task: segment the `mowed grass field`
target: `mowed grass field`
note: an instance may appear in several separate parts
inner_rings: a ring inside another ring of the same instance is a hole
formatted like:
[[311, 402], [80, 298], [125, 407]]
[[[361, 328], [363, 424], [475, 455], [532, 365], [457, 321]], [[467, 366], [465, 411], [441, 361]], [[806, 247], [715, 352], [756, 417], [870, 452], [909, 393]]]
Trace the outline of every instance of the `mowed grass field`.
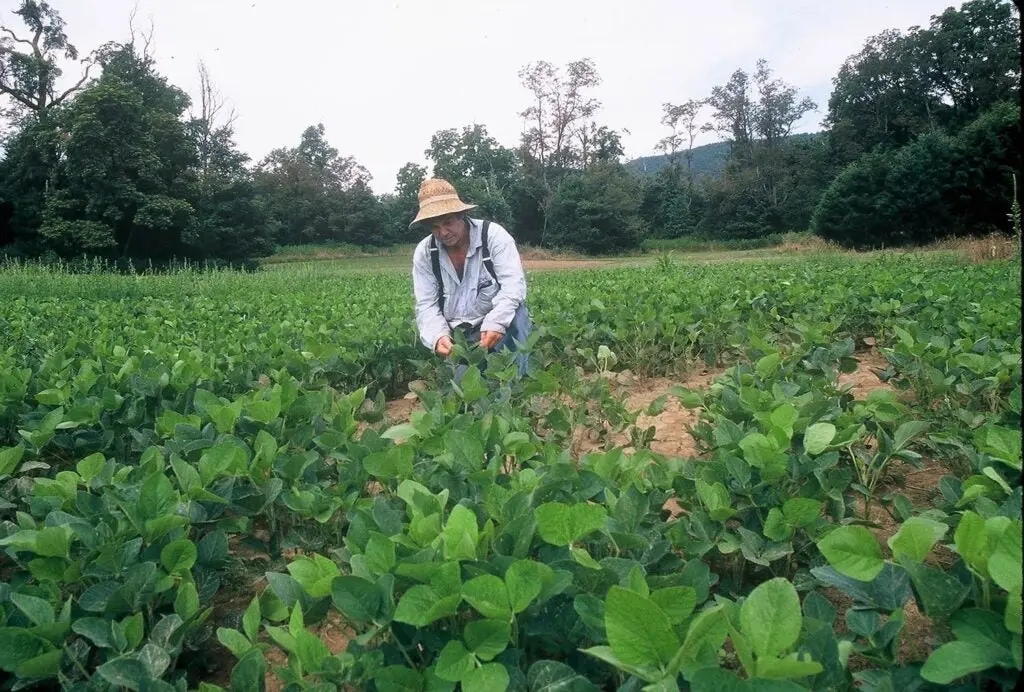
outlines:
[[[843, 690], [885, 685], [940, 689], [1012, 687], [1020, 666], [1021, 412], [1020, 260], [977, 261], [961, 251], [854, 253], [786, 247], [737, 253], [674, 253], [597, 260], [524, 254], [535, 333], [528, 344], [531, 371], [519, 381], [511, 357], [460, 346], [452, 362], [433, 358], [416, 340], [408, 254], [273, 261], [254, 274], [219, 271], [130, 276], [6, 265], [0, 273], [0, 666], [12, 682], [82, 690], [347, 689], [627, 689], [721, 689], [770, 680], [781, 689]], [[453, 366], [482, 363], [459, 381]]]

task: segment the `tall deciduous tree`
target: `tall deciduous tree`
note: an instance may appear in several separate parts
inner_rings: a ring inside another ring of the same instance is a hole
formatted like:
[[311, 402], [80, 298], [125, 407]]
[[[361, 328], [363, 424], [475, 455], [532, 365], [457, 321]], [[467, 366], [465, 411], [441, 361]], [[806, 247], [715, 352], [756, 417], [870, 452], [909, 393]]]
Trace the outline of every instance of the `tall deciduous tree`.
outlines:
[[876, 147], [889, 148], [903, 146], [928, 129], [938, 127], [952, 133], [1000, 101], [1016, 98], [1020, 85], [1020, 16], [1006, 0], [969, 0], [958, 9], [950, 8], [932, 18], [927, 27], [912, 27], [906, 34], [893, 29], [869, 38], [862, 51], [846, 60], [835, 79], [827, 119], [836, 152], [845, 163]]
[[346, 217], [345, 208], [353, 200], [346, 197], [365, 197], [370, 178], [368, 171], [350, 156], [343, 156], [327, 142], [323, 124], [305, 128], [297, 147], [275, 149], [257, 166], [257, 180], [276, 228], [275, 234], [278, 244], [295, 244], [325, 242], [353, 242], [356, 237], [383, 240], [383, 218], [379, 218], [380, 225], [373, 229], [364, 227], [366, 216], [357, 220]]
[[453, 128], [439, 131], [432, 136], [430, 146], [424, 153], [433, 163], [433, 175], [447, 179], [454, 184], [463, 198], [479, 206], [482, 213], [512, 228], [514, 221], [508, 199], [519, 178], [515, 152], [499, 144], [493, 137], [489, 136], [484, 126], [476, 124], [462, 128], [461, 132]]
[[82, 89], [87, 81], [92, 63], [89, 59], [84, 60], [84, 70], [78, 81], [64, 90], [58, 90], [57, 83], [63, 72], [58, 65], [58, 59], [79, 60], [79, 51], [69, 40], [64, 30], [65, 24], [59, 13], [46, 2], [37, 0], [23, 0], [14, 14], [20, 17], [26, 28], [27, 33], [15, 30], [7, 25], [0, 25], [0, 92], [14, 102], [15, 111], [27, 111], [32, 114], [41, 115], [51, 108], [57, 106]]
[[152, 58], [131, 44], [109, 44], [99, 53], [104, 75], [56, 116], [57, 162], [51, 173], [39, 234], [66, 253], [92, 252], [123, 257], [167, 258], [189, 254], [197, 239], [194, 210], [187, 197], [196, 160], [195, 151], [181, 118], [189, 102], [187, 95], [154, 71]]
[[707, 101], [712, 109], [712, 121], [705, 128], [723, 134], [730, 143], [730, 156], [724, 177], [712, 187], [710, 216], [702, 221], [706, 230], [712, 222], [728, 225], [735, 219], [735, 227], [713, 229], [731, 236], [746, 237], [787, 230], [793, 216], [787, 209], [793, 189], [794, 178], [785, 174], [791, 146], [790, 136], [795, 125], [807, 113], [817, 107], [810, 98], [800, 98], [796, 88], [775, 77], [764, 59], [758, 61], [752, 78], [742, 69], [735, 71], [726, 84], [714, 87]]
[[587, 58], [567, 63], [564, 72], [547, 61], [530, 62], [519, 71], [522, 85], [531, 93], [531, 104], [519, 114], [524, 120], [521, 148], [524, 174], [530, 180], [522, 189], [532, 192], [536, 204], [542, 212], [542, 226], [539, 237], [542, 243], [546, 240], [547, 222], [554, 191], [561, 177], [571, 171], [584, 168], [588, 164], [583, 145], [592, 150], [595, 136], [602, 140], [603, 156], [614, 156], [613, 152], [621, 149], [621, 143], [607, 130], [598, 134], [596, 127], [592, 129], [594, 117], [602, 104], [591, 95], [591, 90], [600, 84], [601, 78], [593, 61]]
[[590, 254], [610, 254], [636, 248], [641, 241], [641, 232], [639, 210], [640, 199], [639, 180], [620, 164], [611, 161], [595, 165], [581, 172], [574, 172], [564, 177], [556, 190], [550, 212], [550, 243], [556, 246], [574, 248]]
[[410, 242], [418, 240], [422, 234], [417, 231], [411, 231], [408, 227], [418, 209], [418, 194], [420, 186], [427, 174], [427, 169], [423, 166], [409, 161], [401, 167], [396, 176], [396, 185], [394, 194], [384, 196], [383, 205], [385, 209], [387, 236], [391, 242]]
[[196, 152], [195, 184], [190, 197], [196, 212], [196, 230], [194, 244], [204, 256], [232, 259], [239, 259], [268, 254], [273, 248], [269, 225], [260, 202], [252, 175], [247, 166], [250, 157], [238, 149], [234, 141], [235, 113], [215, 86], [206, 65], [200, 62], [198, 69], [199, 84], [198, 109], [190, 108], [186, 127]]

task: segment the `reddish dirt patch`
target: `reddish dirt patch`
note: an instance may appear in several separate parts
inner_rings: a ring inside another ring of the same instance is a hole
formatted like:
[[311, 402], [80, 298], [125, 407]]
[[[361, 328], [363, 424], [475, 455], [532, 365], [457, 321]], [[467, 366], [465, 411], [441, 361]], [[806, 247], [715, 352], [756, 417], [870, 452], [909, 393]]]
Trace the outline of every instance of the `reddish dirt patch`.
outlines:
[[414, 411], [421, 408], [420, 400], [411, 394], [404, 398], [387, 402], [385, 418], [388, 424], [392, 425], [409, 422]]
[[665, 408], [660, 414], [652, 416], [643, 413], [638, 417], [636, 427], [641, 430], [654, 426], [655, 434], [650, 450], [666, 456], [691, 457], [698, 456], [696, 442], [688, 429], [697, 423], [700, 411], [683, 407], [677, 398], [668, 393], [673, 386], [681, 386], [691, 389], [707, 389], [716, 377], [720, 376], [725, 370], [703, 368], [690, 373], [682, 381], [666, 378], [653, 378], [641, 380], [626, 388], [626, 405], [631, 411], [643, 410], [662, 395], [667, 395]]
[[886, 389], [895, 391], [894, 387], [880, 379], [877, 372], [884, 371], [889, 365], [888, 361], [874, 348], [855, 354], [859, 364], [858, 369], [852, 373], [840, 373], [838, 377], [839, 388], [848, 387], [855, 399], [864, 399], [872, 391], [878, 389]]

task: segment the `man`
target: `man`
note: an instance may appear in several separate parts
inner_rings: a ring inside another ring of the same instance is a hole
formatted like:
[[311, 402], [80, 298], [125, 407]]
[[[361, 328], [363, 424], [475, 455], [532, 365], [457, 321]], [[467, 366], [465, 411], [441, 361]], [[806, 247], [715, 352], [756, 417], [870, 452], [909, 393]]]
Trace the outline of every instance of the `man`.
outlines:
[[[453, 330], [460, 329], [468, 340], [490, 350], [515, 349], [526, 341], [531, 326], [525, 302], [526, 282], [521, 260], [514, 239], [500, 224], [470, 217], [468, 212], [478, 206], [463, 202], [452, 185], [447, 180], [432, 178], [422, 182], [418, 195], [419, 209], [409, 228], [422, 227], [431, 233], [416, 246], [413, 261], [413, 276], [417, 330], [422, 344], [444, 357], [450, 356], [453, 346]], [[520, 374], [525, 372], [526, 358], [519, 358]]]

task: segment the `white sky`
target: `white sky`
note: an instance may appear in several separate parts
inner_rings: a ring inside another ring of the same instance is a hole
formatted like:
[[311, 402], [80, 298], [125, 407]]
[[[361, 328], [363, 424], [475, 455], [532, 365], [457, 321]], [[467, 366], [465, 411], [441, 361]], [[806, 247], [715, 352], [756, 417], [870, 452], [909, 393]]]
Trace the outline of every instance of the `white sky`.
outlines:
[[[632, 0], [623, 3], [604, 0], [152, 0], [49, 0], [65, 19], [70, 39], [84, 54], [106, 41], [127, 38], [129, 12], [137, 5], [137, 26], [154, 28], [154, 50], [160, 72], [191, 94], [196, 94], [198, 60], [205, 61], [217, 87], [237, 109], [236, 142], [257, 161], [278, 146], [295, 146], [304, 127], [323, 121], [329, 142], [345, 155], [352, 155], [372, 173], [375, 192], [392, 191], [398, 169], [406, 162], [426, 163], [423, 153], [436, 130], [481, 122], [502, 145], [517, 146], [523, 125], [518, 113], [530, 103], [516, 73], [529, 61], [546, 60], [560, 66], [576, 58], [591, 57], [604, 81], [593, 93], [604, 104], [597, 121], [630, 132], [623, 138], [627, 159], [654, 153], [655, 143], [667, 133], [660, 123], [663, 103], [703, 97], [739, 67], [752, 73], [757, 58], [765, 57], [777, 75], [816, 100], [820, 108], [802, 121], [797, 131], [817, 131], [825, 114], [832, 79], [845, 58], [859, 50], [867, 37], [886, 29], [926, 25], [931, 16], [956, 3], [944, 0]], [[19, 0], [0, 0], [0, 22], [18, 27], [20, 20], [11, 14]]]

